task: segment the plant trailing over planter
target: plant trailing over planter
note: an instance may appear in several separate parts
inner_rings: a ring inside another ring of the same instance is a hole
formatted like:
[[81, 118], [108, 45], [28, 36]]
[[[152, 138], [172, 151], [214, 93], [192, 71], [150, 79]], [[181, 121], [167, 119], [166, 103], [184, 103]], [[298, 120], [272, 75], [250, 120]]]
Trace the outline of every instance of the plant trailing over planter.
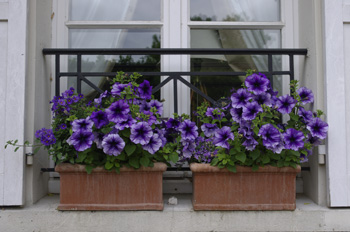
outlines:
[[203, 103], [196, 112], [201, 123], [200, 132], [194, 123], [184, 121], [179, 127], [179, 131], [184, 130], [178, 136], [176, 141], [180, 144], [177, 148], [181, 158], [192, 162], [207, 163], [236, 172], [236, 166], [248, 166], [256, 170], [260, 167], [267, 165], [279, 167], [295, 167], [299, 164], [307, 161], [313, 147], [319, 145], [321, 140], [326, 138], [328, 128], [328, 124], [321, 120], [322, 111], [312, 112], [305, 108], [307, 104], [313, 103], [314, 97], [312, 91], [304, 87], [298, 88], [298, 81], [291, 81], [290, 86], [291, 95], [278, 96], [278, 92], [274, 91], [266, 75], [249, 72], [241, 88], [233, 91], [226, 104], [220, 108], [210, 108], [207, 103]]
[[[140, 85], [136, 82], [141, 75], [137, 73], [130, 75], [119, 72], [112, 82], [111, 91], [105, 91], [93, 102], [85, 103], [83, 95], [74, 93], [74, 89], [70, 88], [60, 96], [55, 96], [51, 102], [53, 116], [52, 129], [43, 129], [36, 131], [35, 136], [48, 150], [56, 164], [67, 162], [74, 164], [84, 164], [88, 173], [98, 166], [102, 166], [107, 170], [114, 170], [118, 172], [122, 166], [137, 168], [141, 166], [147, 167], [152, 166], [154, 162], [166, 162], [170, 159], [168, 155], [163, 156], [162, 149], [166, 143], [165, 130], [160, 119], [163, 108], [163, 104], [152, 97], [152, 87], [146, 79]], [[17, 141], [8, 141], [7, 145], [17, 145]], [[172, 154], [171, 158], [175, 161], [177, 157]], [[27, 141], [24, 145], [29, 145]]]

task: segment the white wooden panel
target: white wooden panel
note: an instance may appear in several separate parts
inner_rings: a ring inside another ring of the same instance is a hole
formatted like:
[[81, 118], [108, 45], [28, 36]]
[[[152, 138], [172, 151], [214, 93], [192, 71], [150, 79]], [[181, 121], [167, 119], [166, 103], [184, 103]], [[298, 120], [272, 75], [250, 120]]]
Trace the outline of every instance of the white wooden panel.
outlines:
[[[350, 24], [344, 24], [344, 60], [345, 74], [346, 90], [345, 89], [346, 96], [346, 118], [348, 119], [346, 127], [347, 129], [347, 144], [350, 144], [350, 91], [350, 40]], [[350, 157], [345, 160], [347, 161], [346, 166], [346, 176], [344, 177], [347, 184], [346, 185], [347, 187], [345, 191], [347, 199], [348, 205], [350, 205]], [[350, 154], [350, 146], [347, 146], [347, 154]]]
[[[24, 138], [25, 97], [26, 55], [26, 41], [27, 7], [27, 0], [13, 0], [9, 2], [8, 9], [8, 43], [7, 66], [6, 99], [5, 106], [5, 120], [1, 123], [5, 123], [5, 140], [16, 139], [23, 142]], [[15, 153], [10, 148], [4, 151], [4, 161], [4, 180], [3, 184], [4, 196], [4, 200], [3, 205], [24, 205], [24, 175], [24, 155], [22, 149]]]
[[332, 1], [323, 1], [324, 18], [325, 60], [325, 76], [326, 98], [326, 113], [329, 129], [327, 143], [327, 174], [328, 172], [329, 204], [332, 207], [341, 207], [350, 206], [349, 196], [350, 192], [350, 187], [348, 184], [348, 178], [347, 174], [349, 169], [347, 158], [347, 138], [346, 127], [347, 123], [346, 110], [346, 105], [344, 63], [343, 18], [342, 14], [343, 10], [342, 0], [336, 0]]
[[1, 3], [0, 1], [0, 18], [1, 22], [3, 20], [7, 20], [8, 18], [8, 3]]
[[[6, 93], [7, 68], [7, 22], [0, 22], [0, 78], [0, 109], [5, 109]], [[0, 150], [0, 205], [3, 205], [4, 199], [4, 190], [3, 186], [4, 174], [4, 148], [3, 144], [5, 144], [5, 124], [2, 122], [5, 122], [5, 112], [4, 110], [0, 110], [0, 145], [1, 143]]]

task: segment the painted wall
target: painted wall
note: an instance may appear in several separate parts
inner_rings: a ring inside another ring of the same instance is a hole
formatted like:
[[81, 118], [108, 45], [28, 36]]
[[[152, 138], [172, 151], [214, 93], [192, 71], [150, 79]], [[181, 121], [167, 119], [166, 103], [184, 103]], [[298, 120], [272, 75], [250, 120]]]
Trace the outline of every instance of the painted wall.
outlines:
[[[29, 0], [28, 32], [28, 53], [27, 57], [28, 69], [26, 83], [26, 124], [25, 138], [29, 141], [35, 141], [34, 135], [35, 131], [44, 127], [49, 128], [51, 119], [49, 99], [51, 98], [51, 88], [50, 57], [44, 57], [42, 53], [43, 48], [51, 47], [51, 25], [52, 1], [42, 0]], [[32, 204], [47, 194], [48, 188], [48, 183], [49, 173], [41, 173], [40, 169], [49, 167], [49, 158], [46, 150], [42, 149], [39, 153], [35, 154], [33, 165], [27, 166], [25, 170], [26, 182], [25, 188], [26, 190], [26, 205]]]
[[[298, 3], [298, 21], [299, 47], [308, 49], [308, 56], [300, 59], [299, 68], [300, 66], [300, 86], [305, 86], [312, 90], [315, 96], [315, 101], [310, 110], [314, 111], [318, 109], [325, 111], [324, 100], [324, 84], [323, 61], [323, 47], [322, 12], [322, 2], [317, 0], [305, 1], [300, 0]], [[304, 193], [319, 205], [327, 205], [326, 184], [326, 169], [324, 164], [319, 164], [318, 159], [318, 149], [314, 149], [313, 154], [309, 159], [309, 162], [305, 165], [310, 167], [310, 171], [306, 171], [302, 173], [304, 184]]]

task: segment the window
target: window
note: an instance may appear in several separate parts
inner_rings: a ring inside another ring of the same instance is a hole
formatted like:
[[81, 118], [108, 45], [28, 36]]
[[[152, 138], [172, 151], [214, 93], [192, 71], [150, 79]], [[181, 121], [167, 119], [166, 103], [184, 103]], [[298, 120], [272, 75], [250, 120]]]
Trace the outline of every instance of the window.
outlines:
[[[147, 1], [129, 0], [53, 0], [57, 12], [55, 29], [56, 37], [53, 47], [85, 48], [231, 48], [269, 48], [294, 47], [292, 36], [294, 3], [290, 1], [278, 0], [183, 0], [176, 1], [164, 0], [151, 0]], [[116, 67], [121, 65], [123, 71], [213, 71], [245, 71], [249, 68], [263, 71], [267, 70], [267, 56], [209, 56], [165, 55], [161, 56], [82, 56], [83, 64], [82, 71], [112, 72], [117, 71]], [[244, 77], [221, 77], [217, 76], [199, 77], [193, 76], [188, 79], [200, 89], [216, 100], [222, 96], [228, 95], [231, 88], [240, 86]], [[190, 113], [204, 100], [190, 91], [185, 85], [178, 85], [180, 107], [178, 113]], [[162, 90], [158, 98], [164, 98], [166, 102], [164, 111], [166, 116], [172, 115], [173, 103], [172, 83], [168, 83]], [[76, 57], [66, 57], [62, 62], [61, 70], [74, 71]], [[274, 59], [274, 70], [280, 70], [286, 65], [281, 56]], [[284, 85], [281, 76], [274, 76], [274, 87], [281, 91]], [[105, 77], [89, 77], [89, 80], [103, 87]], [[75, 84], [74, 78], [66, 78], [65, 82], [61, 84], [63, 88]], [[91, 88], [87, 85], [83, 88], [84, 94], [94, 94]], [[160, 82], [160, 77], [151, 77], [151, 81], [154, 86]]]

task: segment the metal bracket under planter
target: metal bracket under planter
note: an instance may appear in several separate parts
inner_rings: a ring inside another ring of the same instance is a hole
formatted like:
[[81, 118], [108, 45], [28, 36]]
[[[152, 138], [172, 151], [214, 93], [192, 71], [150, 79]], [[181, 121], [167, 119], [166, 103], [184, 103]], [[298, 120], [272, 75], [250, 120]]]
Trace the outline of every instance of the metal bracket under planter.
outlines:
[[301, 171], [300, 165], [296, 169], [289, 167], [278, 168], [270, 166], [260, 167], [258, 171], [252, 171], [252, 167], [237, 167], [237, 173], [230, 172], [226, 169], [221, 169], [217, 167], [210, 166], [210, 164], [202, 164], [194, 163], [190, 165], [193, 174], [193, 199], [192, 201], [194, 210], [295, 210], [296, 206], [295, 200], [296, 196], [296, 174]]
[[142, 167], [136, 170], [132, 168], [121, 167], [119, 174], [115, 172], [109, 172], [100, 167], [93, 169], [92, 174], [87, 174], [84, 165], [74, 165], [65, 163], [57, 165], [55, 169], [60, 175], [60, 203], [57, 209], [60, 210], [163, 210], [162, 176], [167, 167], [165, 163], [155, 163], [153, 167]]

